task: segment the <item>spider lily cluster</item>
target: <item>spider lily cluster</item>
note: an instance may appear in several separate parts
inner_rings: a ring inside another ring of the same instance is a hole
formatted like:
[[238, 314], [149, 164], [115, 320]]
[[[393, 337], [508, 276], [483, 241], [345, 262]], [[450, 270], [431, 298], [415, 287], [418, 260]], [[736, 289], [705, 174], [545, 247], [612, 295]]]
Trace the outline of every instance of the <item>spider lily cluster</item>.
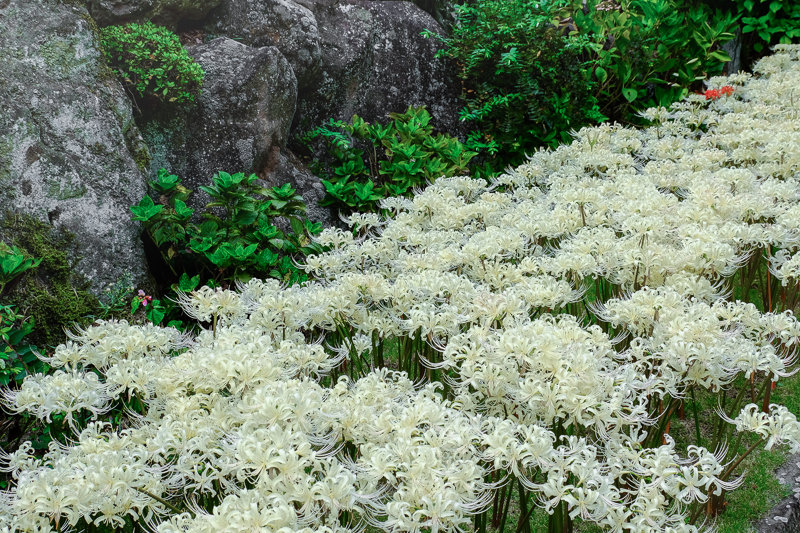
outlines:
[[[359, 213], [347, 218], [352, 230], [326, 229], [318, 238], [330, 251], [307, 259], [306, 270], [316, 281], [286, 288], [274, 280], [247, 282], [237, 291], [202, 289], [180, 299], [186, 313], [210, 327], [190, 339], [169, 328], [104, 321], [77, 332], [46, 361], [58, 370], [51, 376], [30, 376], [19, 390], [5, 390], [5, 407], [47, 419], [58, 412], [75, 426], [76, 440], [67, 447], [54, 443], [43, 457], [26, 445], [2, 457], [1, 467], [13, 475], [12, 487], [0, 497], [0, 530], [37, 532], [131, 527], [164, 533], [240, 531], [482, 531], [505, 527], [512, 512], [522, 528], [537, 507], [548, 511], [550, 531], [569, 531], [578, 518], [617, 532], [697, 531], [711, 526], [723, 495], [741, 483], [735, 433], [755, 433], [757, 446], [800, 448], [800, 423], [785, 407], [770, 403], [772, 384], [794, 373], [800, 325], [794, 316], [800, 279], [800, 94], [800, 47], [782, 46], [756, 66], [756, 74], [710, 79], [709, 87], [733, 87], [728, 97], [708, 100], [700, 93], [670, 107], [647, 110], [652, 127], [637, 130], [608, 125], [580, 130], [571, 145], [533, 154], [529, 162], [490, 183], [466, 178], [441, 179], [409, 199], [385, 199], [391, 218]], [[718, 417], [696, 442], [679, 447], [669, 434], [670, 420], [696, 394], [717, 395]], [[81, 426], [76, 415], [99, 414], [136, 400], [142, 408], [117, 426], [98, 421]]]

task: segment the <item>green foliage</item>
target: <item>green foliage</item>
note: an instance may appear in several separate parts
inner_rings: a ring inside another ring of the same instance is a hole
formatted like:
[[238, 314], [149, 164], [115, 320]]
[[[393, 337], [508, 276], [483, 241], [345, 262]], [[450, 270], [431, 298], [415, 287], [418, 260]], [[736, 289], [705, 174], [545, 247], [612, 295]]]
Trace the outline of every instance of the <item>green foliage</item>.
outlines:
[[34, 330], [34, 321], [17, 312], [14, 306], [0, 304], [0, 386], [7, 386], [12, 381], [20, 383], [28, 374], [46, 371], [46, 365], [38, 359], [36, 347], [26, 342], [25, 338]]
[[495, 168], [500, 171], [508, 164], [522, 162], [525, 153], [543, 144], [552, 145], [569, 139], [568, 132], [585, 124], [604, 120], [597, 110], [594, 86], [586, 61], [591, 50], [589, 41], [579, 36], [566, 34], [566, 30], [558, 26], [558, 20], [566, 16], [568, 4], [565, 0], [542, 2], [538, 0], [476, 0], [455, 6], [457, 21], [448, 37], [436, 36], [444, 46], [436, 56], [450, 58], [456, 62], [462, 82], [462, 96], [465, 106], [461, 113], [461, 119], [475, 124], [487, 137], [500, 145], [501, 149]]
[[[19, 313], [13, 305], [4, 305], [0, 302], [0, 385], [6, 386], [12, 381], [20, 382], [27, 375], [34, 372], [42, 371], [43, 363], [36, 357], [36, 347], [23, 341], [33, 330], [35, 321]], [[27, 271], [37, 267], [41, 263], [41, 259], [30, 257], [17, 247], [8, 245], [0, 240], [0, 298], [5, 287], [12, 281], [22, 275]]]
[[638, 110], [658, 105], [667, 106], [685, 96], [696, 81], [721, 73], [724, 65], [731, 58], [718, 47], [733, 38], [732, 29], [736, 17], [730, 13], [714, 11], [703, 5], [688, 5], [680, 0], [622, 0], [620, 9], [599, 9], [602, 0], [588, 0], [586, 10], [574, 9], [573, 15], [578, 32], [590, 40], [593, 58], [592, 77], [596, 85], [596, 98], [601, 104], [602, 113], [617, 120], [629, 122]]
[[194, 101], [201, 89], [204, 73], [202, 69], [188, 54], [179, 41], [178, 36], [166, 28], [147, 22], [141, 24], [132, 23], [120, 26], [109, 26], [101, 29], [101, 47], [108, 62], [117, 75], [134, 93], [140, 99], [150, 98], [162, 102], [174, 102], [181, 103]]
[[22, 250], [15, 246], [8, 246], [5, 242], [0, 242], [0, 295], [6, 285], [29, 269], [37, 267], [41, 263], [41, 259], [27, 257]]
[[86, 281], [73, 273], [72, 262], [67, 255], [74, 237], [65, 231], [56, 232], [50, 225], [30, 217], [11, 215], [5, 217], [0, 228], [0, 233], [9, 236], [12, 246], [23, 253], [26, 258], [38, 258], [30, 265], [39, 264], [37, 269], [7, 285], [2, 302], [7, 305], [14, 305], [19, 313], [35, 323], [35, 329], [29, 334], [30, 342], [41, 347], [58, 345], [65, 340], [64, 330], [77, 324], [86, 324], [99, 309], [97, 298], [88, 291]]
[[753, 34], [758, 38], [753, 45], [756, 52], [763, 52], [768, 45], [780, 43], [785, 44], [796, 42], [800, 35], [800, 4], [791, 0], [737, 0], [736, 4], [743, 24], [742, 30], [743, 34]]
[[467, 165], [478, 152], [472, 150], [478, 143], [463, 143], [447, 134], [434, 133], [430, 115], [424, 107], [409, 107], [405, 113], [391, 113], [388, 124], [371, 124], [354, 114], [350, 123], [332, 120], [306, 135], [307, 142], [322, 137], [329, 146], [333, 164], [317, 163], [315, 170], [322, 175], [327, 194], [322, 204], [335, 206], [344, 211], [379, 211], [379, 201], [387, 197], [410, 194], [413, 189], [443, 176], [447, 177], [467, 173]]
[[718, 46], [734, 36], [729, 32], [736, 16], [723, 12], [716, 13], [706, 6], [691, 6], [680, 0], [622, 0], [618, 8], [608, 9], [609, 2], [562, 0], [543, 2], [536, 0], [477, 0], [456, 6], [457, 23], [449, 37], [436, 36], [444, 45], [437, 55], [455, 60], [463, 83], [461, 119], [475, 124], [487, 137], [500, 145], [502, 151], [492, 165], [497, 170], [523, 161], [525, 154], [542, 145], [554, 145], [571, 140], [569, 131], [610, 118], [624, 122], [631, 122], [639, 110], [655, 105], [668, 105], [686, 95], [691, 85], [705, 77], [721, 73], [724, 62], [731, 60]]
[[[210, 186], [201, 187], [211, 198], [198, 220], [193, 209], [186, 204], [192, 192], [183, 186], [178, 178], [162, 169], [150, 186], [159, 203], [147, 194], [138, 204], [131, 207], [134, 219], [144, 223], [147, 233], [158, 248], [179, 284], [185, 284], [196, 278], [218, 282], [245, 281], [253, 276], [278, 278], [288, 283], [304, 281], [307, 276], [292, 263], [294, 258], [317, 252], [320, 248], [309, 239], [321, 230], [321, 225], [305, 219], [305, 205], [301, 196], [288, 184], [279, 187], [265, 188], [258, 186], [255, 175], [219, 173], [214, 176]], [[167, 303], [152, 301], [151, 312], [157, 319], [159, 306]], [[272, 223], [280, 218], [291, 228], [284, 231]]]
[[[11, 281], [20, 281], [27, 272], [39, 266], [41, 259], [32, 257], [17, 246], [10, 246], [0, 240], [0, 387], [16, 387], [27, 375], [49, 371], [49, 366], [38, 358], [38, 349], [26, 339], [34, 330], [35, 320], [18, 311], [17, 306], [5, 304], [4, 290], [11, 286]], [[0, 445], [7, 449], [12, 441], [16, 441], [11, 448], [15, 448], [25, 431], [26, 421], [24, 416], [14, 416], [8, 417], [0, 415]], [[4, 488], [7, 482], [0, 475], [0, 487]]]

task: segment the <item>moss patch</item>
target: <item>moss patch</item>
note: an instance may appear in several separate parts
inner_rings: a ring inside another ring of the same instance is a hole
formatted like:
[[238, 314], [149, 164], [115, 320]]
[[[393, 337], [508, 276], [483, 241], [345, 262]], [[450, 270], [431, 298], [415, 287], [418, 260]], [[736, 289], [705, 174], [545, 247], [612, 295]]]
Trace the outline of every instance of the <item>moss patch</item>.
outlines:
[[57, 231], [47, 224], [27, 216], [8, 214], [0, 224], [0, 235], [5, 236], [5, 241], [19, 247], [32, 256], [43, 259], [40, 266], [7, 287], [3, 297], [3, 303], [16, 305], [22, 313], [33, 318], [36, 326], [28, 340], [43, 349], [47, 346], [56, 346], [65, 340], [64, 328], [72, 328], [75, 323], [85, 323], [90, 320], [86, 316], [96, 312], [99, 307], [97, 299], [87, 291], [88, 283], [73, 272], [72, 265], [67, 254], [74, 237], [66, 231]]
[[65, 75], [71, 70], [77, 66], [76, 56], [74, 44], [62, 38], [55, 38], [41, 45], [39, 52], [45, 63], [51, 70], [56, 70], [60, 75]]
[[87, 193], [87, 188], [81, 182], [73, 183], [69, 181], [60, 182], [56, 180], [53, 180], [48, 183], [48, 187], [47, 196], [60, 200], [64, 200], [83, 197]]
[[146, 144], [140, 136], [132, 118], [127, 124], [123, 124], [123, 132], [128, 149], [134, 160], [140, 172], [147, 174], [150, 166], [151, 158], [150, 152]]

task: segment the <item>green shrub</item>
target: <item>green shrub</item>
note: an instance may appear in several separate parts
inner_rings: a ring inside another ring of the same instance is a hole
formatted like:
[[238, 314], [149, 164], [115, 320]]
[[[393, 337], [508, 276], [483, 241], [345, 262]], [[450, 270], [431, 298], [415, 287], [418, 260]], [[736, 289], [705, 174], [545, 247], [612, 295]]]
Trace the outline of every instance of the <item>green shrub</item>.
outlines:
[[[159, 203], [147, 194], [137, 205], [130, 207], [135, 219], [144, 223], [147, 233], [158, 248], [182, 290], [190, 290], [186, 284], [194, 276], [217, 283], [247, 280], [252, 277], [273, 277], [288, 283], [306, 280], [305, 274], [293, 265], [293, 258], [316, 252], [318, 248], [309, 238], [321, 230], [321, 225], [302, 218], [305, 214], [305, 205], [301, 197], [287, 184], [280, 187], [264, 188], [257, 185], [255, 175], [219, 173], [214, 176], [211, 185], [200, 188], [210, 195], [212, 200], [201, 214], [202, 222], [195, 222], [193, 210], [186, 203], [192, 191], [182, 186], [179, 178], [162, 169], [150, 186]], [[273, 224], [276, 218], [285, 219], [290, 228], [285, 231]]]
[[437, 36], [445, 46], [436, 55], [455, 60], [462, 83], [462, 96], [465, 106], [461, 113], [461, 119], [475, 124], [482, 132], [501, 146], [501, 157], [495, 166], [500, 170], [508, 164], [522, 162], [525, 152], [545, 144], [553, 145], [567, 140], [569, 130], [603, 119], [597, 111], [593, 81], [586, 63], [590, 44], [583, 38], [568, 35], [555, 24], [567, 13], [568, 2], [561, 0], [550, 2], [534, 0], [478, 0], [456, 6], [457, 21], [449, 37]]
[[34, 320], [19, 313], [14, 306], [0, 304], [0, 385], [7, 386], [11, 381], [22, 382], [25, 376], [34, 373], [43, 371], [43, 364], [36, 355], [36, 347], [24, 340], [34, 329]]
[[795, 42], [800, 35], [800, 4], [793, 1], [781, 0], [739, 0], [740, 11], [744, 25], [743, 33], [755, 33], [762, 42], [755, 43], [755, 50], [761, 52], [765, 46], [778, 43], [787, 44]]
[[178, 36], [166, 28], [146, 22], [142, 24], [132, 23], [120, 26], [109, 26], [101, 29], [101, 46], [107, 60], [117, 75], [130, 90], [140, 99], [153, 99], [157, 101], [182, 103], [194, 101], [201, 89], [204, 73], [202, 69], [188, 54], [179, 41]]
[[742, 32], [741, 49], [742, 68], [746, 70], [758, 59], [768, 52], [769, 47], [778, 44], [784, 44], [797, 43], [800, 38], [800, 3], [793, 0], [704, 0], [715, 9], [727, 11], [739, 17]]
[[703, 5], [690, 5], [681, 0], [621, 0], [619, 9], [602, 9], [609, 3], [598, 0], [587, 0], [586, 9], [578, 9], [576, 4], [573, 14], [578, 33], [590, 39], [592, 52], [592, 76], [596, 83], [596, 95], [602, 113], [616, 120], [629, 122], [637, 112], [645, 108], [658, 105], [666, 107], [684, 97], [698, 80], [720, 74], [724, 66], [731, 58], [718, 47], [733, 38], [732, 30], [736, 17], [729, 13], [714, 11]]
[[316, 162], [315, 171], [322, 176], [327, 195], [321, 204], [335, 206], [344, 211], [379, 211], [379, 201], [387, 197], [410, 194], [413, 189], [443, 176], [447, 177], [467, 173], [467, 165], [478, 152], [472, 149], [481, 147], [476, 143], [465, 144], [450, 135], [434, 132], [430, 115], [424, 107], [409, 107], [405, 113], [391, 113], [388, 124], [370, 124], [355, 114], [350, 123], [331, 119], [328, 124], [321, 126], [306, 136], [308, 142], [320, 137], [329, 144], [331, 163]]
[[720, 73], [725, 62], [731, 60], [718, 46], [733, 36], [728, 32], [735, 20], [731, 14], [713, 14], [709, 7], [687, 6], [681, 0], [622, 0], [617, 8], [606, 9], [612, 4], [595, 0], [559, 0], [544, 2], [537, 0], [477, 0], [456, 6], [457, 21], [449, 37], [437, 36], [444, 45], [437, 55], [456, 61], [463, 84], [461, 119], [473, 123], [487, 136], [501, 146], [500, 154], [493, 166], [498, 170], [523, 160], [525, 154], [542, 145], [553, 145], [571, 140], [569, 132], [587, 124], [602, 122], [608, 118], [624, 122], [632, 121], [639, 110], [655, 104], [667, 105], [681, 98], [698, 79]]

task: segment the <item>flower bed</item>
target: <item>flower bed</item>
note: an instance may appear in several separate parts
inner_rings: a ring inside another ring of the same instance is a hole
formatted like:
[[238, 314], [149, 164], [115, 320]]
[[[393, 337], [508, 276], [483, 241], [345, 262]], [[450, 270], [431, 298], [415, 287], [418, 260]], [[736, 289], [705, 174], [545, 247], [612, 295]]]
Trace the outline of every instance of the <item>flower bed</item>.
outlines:
[[[616, 531], [696, 531], [723, 507], [723, 494], [739, 485], [738, 433], [756, 433], [756, 447], [800, 446], [800, 423], [785, 407], [769, 403], [773, 383], [793, 373], [800, 326], [794, 316], [800, 270], [800, 93], [800, 47], [782, 46], [758, 64], [755, 77], [744, 74], [708, 80], [719, 96], [693, 95], [669, 109], [647, 110], [652, 127], [637, 130], [608, 125], [580, 130], [571, 145], [535, 153], [530, 161], [489, 184], [468, 178], [442, 178], [410, 199], [386, 199], [392, 219], [358, 213], [348, 218], [353, 233], [327, 228], [318, 239], [332, 250], [309, 258], [306, 268], [318, 281], [284, 289], [277, 281], [251, 281], [235, 291], [204, 289], [182, 298], [187, 313], [210, 326], [192, 339], [166, 328], [105, 321], [74, 333], [46, 362], [61, 369], [51, 376], [30, 377], [18, 391], [5, 391], [7, 407], [46, 418], [61, 412], [81, 433], [72, 446], [53, 445], [42, 459], [26, 447], [5, 456], [4, 466], [17, 480], [0, 502], [0, 527], [29, 531], [150, 527], [158, 531], [356, 531], [366, 526], [387, 531], [481, 531], [527, 521], [536, 508], [548, 510], [550, 531], [570, 530], [577, 519]], [[698, 412], [696, 441], [678, 444], [669, 436], [671, 418], [695, 405], [694, 394], [716, 395], [718, 416], [701, 432]], [[116, 427], [99, 421], [80, 428], [79, 415], [135, 402], [141, 410]]]

